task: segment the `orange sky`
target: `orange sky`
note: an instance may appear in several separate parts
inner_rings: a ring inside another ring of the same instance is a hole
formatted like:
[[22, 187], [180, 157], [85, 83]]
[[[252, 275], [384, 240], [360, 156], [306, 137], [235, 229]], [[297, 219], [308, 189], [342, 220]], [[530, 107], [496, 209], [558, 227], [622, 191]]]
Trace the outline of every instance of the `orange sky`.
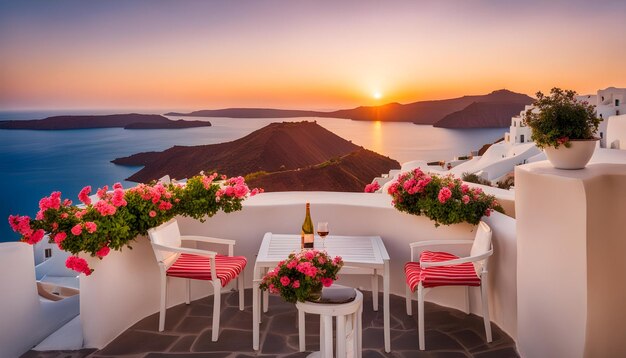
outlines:
[[[621, 37], [626, 31], [625, 2], [613, 1], [584, 2], [498, 1], [425, 1], [383, 2], [379, 1], [309, 2], [274, 1], [209, 3], [184, 1], [168, 2], [133, 1], [96, 3], [61, 0], [57, 2], [24, 1], [0, 5], [0, 110], [23, 109], [143, 109], [188, 110], [231, 107], [267, 107], [315, 109], [335, 109], [392, 102], [406, 103], [419, 100], [447, 98], [469, 94], [482, 94], [503, 88], [532, 95], [538, 90], [547, 91], [555, 85], [588, 94], [609, 86], [626, 87], [626, 44]], [[377, 101], [372, 95], [378, 91], [383, 97]]]

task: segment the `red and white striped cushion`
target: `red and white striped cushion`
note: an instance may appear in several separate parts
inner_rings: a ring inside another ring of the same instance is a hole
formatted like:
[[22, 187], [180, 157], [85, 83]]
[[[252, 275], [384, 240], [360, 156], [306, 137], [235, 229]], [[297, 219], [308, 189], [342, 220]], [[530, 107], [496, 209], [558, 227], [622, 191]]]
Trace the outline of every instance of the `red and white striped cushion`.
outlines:
[[[453, 285], [474, 286], [480, 286], [481, 281], [476, 272], [472, 263], [465, 263], [457, 265], [421, 268], [419, 262], [408, 262], [405, 266], [406, 283], [410, 286], [411, 291], [415, 291], [421, 280], [424, 288], [432, 287]], [[420, 260], [424, 262], [439, 262], [460, 258], [450, 253], [442, 252], [438, 252], [424, 251], [420, 256]]]
[[[210, 261], [208, 257], [182, 253], [176, 261], [167, 271], [167, 276], [204, 280], [212, 280], [210, 266]], [[222, 287], [226, 286], [230, 281], [238, 276], [246, 266], [247, 260], [244, 256], [232, 256], [216, 255], [215, 259], [216, 265], [216, 276], [220, 279]]]

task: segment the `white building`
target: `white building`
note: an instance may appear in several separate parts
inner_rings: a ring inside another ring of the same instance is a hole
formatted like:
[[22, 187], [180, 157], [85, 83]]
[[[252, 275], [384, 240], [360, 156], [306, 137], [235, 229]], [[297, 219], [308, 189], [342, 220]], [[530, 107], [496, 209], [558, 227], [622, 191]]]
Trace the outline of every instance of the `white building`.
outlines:
[[520, 111], [520, 114], [515, 116], [511, 118], [511, 124], [509, 132], [505, 132], [505, 142], [512, 145], [525, 143], [532, 142], [531, 137], [531, 129], [526, 125], [525, 120], [525, 115], [526, 111], [534, 107], [531, 105], [526, 105], [524, 110]]
[[606, 139], [608, 120], [609, 116], [618, 116], [621, 114], [626, 114], [626, 105], [624, 102], [626, 99], [626, 88], [609, 87], [603, 90], [598, 90], [596, 95], [587, 95], [577, 96], [577, 99], [586, 101], [596, 106], [596, 112], [599, 118], [603, 119], [598, 130], [598, 135], [600, 138], [600, 146], [603, 148], [607, 147], [606, 144]]

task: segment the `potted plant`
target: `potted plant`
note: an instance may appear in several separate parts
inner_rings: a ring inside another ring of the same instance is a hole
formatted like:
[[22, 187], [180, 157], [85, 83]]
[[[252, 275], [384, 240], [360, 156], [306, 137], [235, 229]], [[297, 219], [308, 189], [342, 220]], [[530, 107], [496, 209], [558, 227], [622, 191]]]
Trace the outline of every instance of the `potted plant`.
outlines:
[[548, 159], [556, 169], [583, 169], [592, 156], [599, 138], [595, 137], [601, 119], [596, 117], [595, 106], [575, 98], [576, 92], [571, 90], [563, 90], [559, 88], [552, 88], [549, 96], [537, 91], [537, 98], [532, 109], [526, 111], [525, 121], [532, 131], [532, 138], [537, 146], [544, 150]]
[[285, 301], [293, 303], [298, 301], [303, 302], [307, 300], [312, 301], [320, 300], [322, 287], [329, 287], [338, 278], [337, 274], [343, 265], [342, 259], [338, 256], [332, 259], [324, 251], [312, 250], [304, 250], [299, 253], [291, 253], [287, 259], [279, 263], [273, 270], [268, 272], [264, 277], [259, 287], [263, 290], [269, 290], [270, 293], [278, 293]]
[[392, 204], [400, 211], [415, 215], [423, 215], [435, 222], [435, 226], [466, 222], [474, 225], [478, 224], [483, 216], [488, 216], [494, 211], [504, 212], [502, 208], [493, 195], [488, 195], [479, 188], [471, 188], [453, 175], [441, 176], [428, 174], [417, 168], [409, 172], [401, 173], [395, 181], [388, 187], [388, 192], [392, 197]]

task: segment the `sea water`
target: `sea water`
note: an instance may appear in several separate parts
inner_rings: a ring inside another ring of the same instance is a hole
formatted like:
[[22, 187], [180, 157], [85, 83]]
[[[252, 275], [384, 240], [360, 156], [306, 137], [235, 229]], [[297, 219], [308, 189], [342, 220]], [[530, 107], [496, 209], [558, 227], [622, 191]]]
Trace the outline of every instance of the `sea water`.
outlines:
[[[189, 146], [220, 143], [238, 139], [272, 122], [312, 120], [338, 135], [358, 145], [402, 162], [418, 159], [430, 161], [451, 159], [455, 156], [464, 155], [502, 137], [504, 133], [503, 129], [452, 130], [408, 123], [385, 123], [326, 118], [257, 119], [207, 118], [192, 118], [196, 120], [207, 120], [213, 123], [211, 127], [180, 129], [127, 130], [120, 128], [90, 129], [50, 131], [24, 130], [0, 130], [0, 189], [2, 193], [0, 201], [0, 241], [15, 241], [19, 236], [11, 231], [7, 219], [10, 214], [28, 215], [32, 217], [38, 211], [38, 200], [54, 191], [61, 191], [63, 197], [78, 202], [77, 194], [85, 185], [91, 185], [94, 192], [99, 187], [120, 182], [126, 187], [136, 184], [123, 180], [141, 168], [114, 165], [111, 160], [140, 152], [164, 150], [175, 145]], [[0, 113], [0, 118], [8, 120], [42, 118], [53, 113]]]

